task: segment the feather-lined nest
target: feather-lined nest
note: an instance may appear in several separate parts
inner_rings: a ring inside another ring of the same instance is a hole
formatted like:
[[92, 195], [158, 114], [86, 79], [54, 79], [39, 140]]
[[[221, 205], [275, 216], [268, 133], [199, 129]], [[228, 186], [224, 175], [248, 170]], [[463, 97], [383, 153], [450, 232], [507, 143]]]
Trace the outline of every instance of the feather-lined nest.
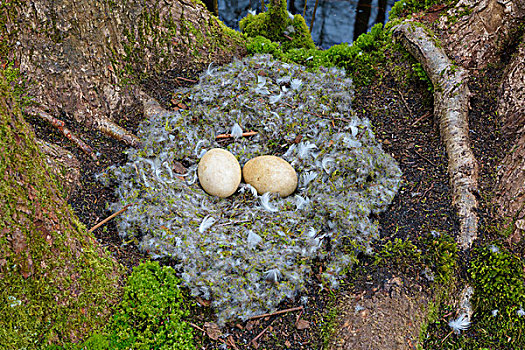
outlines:
[[[177, 97], [188, 105], [188, 109], [156, 115], [142, 124], [139, 132], [144, 148], [128, 150], [128, 164], [110, 168], [101, 178], [108, 183], [114, 180], [119, 201], [110, 208], [116, 210], [129, 203], [135, 203], [117, 219], [120, 235], [127, 239], [135, 237], [152, 258], [170, 257], [178, 261], [182, 279], [193, 294], [212, 300], [220, 324], [238, 317], [243, 319], [274, 310], [284, 298], [294, 298], [305, 288], [313, 259], [325, 265], [323, 279], [333, 287], [352, 264], [358, 252], [367, 252], [378, 233], [377, 224], [369, 216], [384, 211], [392, 200], [400, 185], [401, 171], [391, 156], [385, 153], [375, 139], [368, 120], [357, 118], [351, 109], [352, 83], [342, 70], [321, 68], [317, 73], [307, 72], [304, 67], [273, 60], [270, 56], [258, 55], [215, 69], [210, 67], [195, 86], [177, 91]], [[295, 193], [285, 198], [270, 194], [259, 196], [246, 185], [241, 184], [237, 193], [226, 199], [208, 196], [199, 185], [196, 173], [198, 161], [205, 151], [217, 147], [225, 148], [235, 155], [242, 166], [253, 157], [270, 154], [282, 157], [293, 165], [299, 176], [299, 184]], [[189, 171], [181, 176], [173, 170], [175, 160], [184, 163]], [[216, 140], [216, 136], [225, 133], [234, 134], [227, 142]], [[255, 136], [241, 137], [241, 131], [257, 131]]]

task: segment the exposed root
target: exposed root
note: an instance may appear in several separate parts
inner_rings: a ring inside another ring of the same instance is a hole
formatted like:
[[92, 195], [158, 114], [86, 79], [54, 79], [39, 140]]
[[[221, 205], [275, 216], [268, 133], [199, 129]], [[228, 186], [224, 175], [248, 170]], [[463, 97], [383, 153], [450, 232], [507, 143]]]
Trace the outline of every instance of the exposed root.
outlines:
[[94, 160], [95, 160], [96, 162], [97, 158], [93, 151], [91, 147], [74, 134], [66, 127], [64, 122], [52, 116], [46, 112], [39, 108], [33, 107], [24, 108], [24, 112], [31, 115], [42, 118], [58, 129], [66, 138], [70, 140], [77, 145], [80, 149]]
[[108, 119], [103, 117], [98, 117], [95, 122], [97, 128], [103, 133], [119, 141], [121, 141], [131, 146], [136, 147], [140, 147], [141, 144], [139, 138], [130, 132], [121, 127], [115, 123]]
[[423, 24], [408, 19], [394, 28], [393, 34], [404, 46], [421, 64], [434, 85], [434, 116], [439, 122], [441, 138], [445, 144], [448, 157], [448, 167], [449, 177], [452, 189], [452, 201], [457, 210], [460, 223], [460, 236], [458, 240], [459, 246], [464, 250], [469, 248], [477, 236], [478, 223], [476, 194], [478, 190], [477, 180], [478, 176], [478, 165], [471, 150], [468, 134], [468, 122], [469, 90], [467, 86], [467, 74], [464, 69], [453, 64], [439, 45], [438, 40]]

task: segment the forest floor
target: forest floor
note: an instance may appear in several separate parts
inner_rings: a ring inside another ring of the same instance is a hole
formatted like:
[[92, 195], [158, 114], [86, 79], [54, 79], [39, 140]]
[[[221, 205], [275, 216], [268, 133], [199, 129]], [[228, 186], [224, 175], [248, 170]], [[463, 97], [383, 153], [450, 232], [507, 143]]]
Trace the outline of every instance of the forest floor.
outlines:
[[[314, 272], [307, 293], [309, 303], [300, 310], [229, 324], [222, 330], [215, 330], [213, 311], [201, 300], [196, 300], [192, 316], [187, 320], [194, 328], [195, 343], [198, 349], [215, 349], [222, 344], [222, 348], [243, 349], [318, 349], [327, 348], [350, 349], [415, 349], [426, 314], [427, 304], [433, 297], [429, 284], [422, 271], [396, 266], [375, 265], [373, 257], [362, 256], [359, 263], [348, 275], [337, 291], [322, 287]], [[387, 242], [399, 238], [404, 241], [415, 241], [433, 231], [457, 237], [458, 223], [451, 201], [447, 170], [447, 159], [432, 112], [432, 95], [425, 84], [412, 73], [410, 63], [404, 62], [401, 57], [392, 57], [394, 63], [378, 68], [378, 78], [368, 86], [356, 89], [353, 109], [358, 116], [369, 118], [384, 149], [397, 160], [403, 173], [403, 185], [388, 210], [378, 217], [381, 238], [376, 245], [377, 252]], [[495, 110], [496, 91], [502, 72], [496, 67], [484, 71], [472, 72], [469, 86], [472, 92], [470, 118], [470, 134], [475, 155], [480, 165], [480, 240], [493, 233], [491, 228], [496, 225], [491, 214], [491, 192], [495, 179], [496, 166], [503, 157], [507, 141], [499, 134], [499, 123]], [[82, 163], [80, 186], [70, 199], [70, 203], [82, 222], [89, 228], [111, 214], [106, 209], [108, 204], [115, 201], [113, 189], [103, 187], [94, 177], [111, 164], [121, 164], [126, 161], [125, 146], [92, 130], [85, 130], [72, 120], [63, 119], [67, 124], [100, 154], [98, 162], [94, 163], [47, 125], [37, 120], [31, 120], [39, 137], [60, 145], [74, 153]], [[132, 244], [123, 244], [112, 221], [94, 232], [99, 242], [129, 271], [147, 258]], [[171, 79], [154, 88], [154, 96], [169, 110], [172, 93], [183, 80]], [[129, 130], [137, 130], [139, 112], [118, 122]], [[172, 72], [172, 76], [198, 80], [198, 72]], [[282, 304], [280, 310], [300, 307], [299, 296]], [[465, 274], [465, 262], [458, 273]]]

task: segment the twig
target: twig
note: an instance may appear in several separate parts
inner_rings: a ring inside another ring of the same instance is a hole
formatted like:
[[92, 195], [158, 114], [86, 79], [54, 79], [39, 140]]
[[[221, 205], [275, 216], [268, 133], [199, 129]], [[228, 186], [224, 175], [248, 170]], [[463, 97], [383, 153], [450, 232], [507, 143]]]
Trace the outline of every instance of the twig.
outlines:
[[447, 336], [443, 338], [441, 342], [443, 343], [453, 332], [452, 330], [448, 335], [447, 333]]
[[253, 339], [250, 342], [251, 345], [252, 343], [257, 341], [257, 339], [259, 339], [268, 329], [271, 325], [272, 324], [270, 324]]
[[230, 344], [235, 350], [239, 350], [238, 347], [237, 347], [232, 335], [230, 334], [227, 339]]
[[207, 332], [202, 328], [190, 322], [188, 322], [189, 325], [205, 333]]
[[315, 7], [314, 5], [314, 10], [312, 16], [309, 30], [311, 34], [313, 26], [313, 25], [315, 18], [316, 11], [318, 7], [319, 0], [316, 0]]
[[39, 108], [32, 107], [24, 108], [24, 112], [31, 115], [39, 117], [47, 121], [61, 132], [65, 137], [71, 141], [76, 145], [85, 153], [89, 156], [96, 162], [97, 158], [90, 146], [89, 146], [74, 134], [66, 127], [64, 122], [52, 116]]
[[250, 320], [267, 317], [270, 316], [282, 314], [290, 312], [294, 312], [296, 311], [303, 310], [303, 307], [301, 306], [299, 307], [298, 307], [282, 310], [271, 313], [264, 314], [260, 315], [253, 316], [249, 318]]
[[[216, 136], [216, 139], [224, 139], [230, 138], [234, 137], [230, 134], [220, 134]], [[250, 132], [246, 132], [242, 133], [243, 138], [244, 137], [253, 136], [257, 134], [259, 132], [252, 131], [248, 131]]]
[[434, 184], [433, 182], [430, 187], [423, 193], [422, 197], [423, 199], [432, 188], [433, 188]]
[[252, 222], [251, 220], [244, 220], [240, 221], [237, 221], [222, 223], [214, 226], [219, 227], [231, 225], [239, 224], [243, 223]]
[[411, 125], [412, 126], [416, 126], [417, 123], [430, 116], [432, 114], [428, 112], [426, 113], [422, 116], [415, 120]]
[[89, 233], [93, 232], [95, 230], [123, 212], [130, 206], [135, 203], [130, 203], [126, 205], [123, 208], [116, 212], [111, 215], [97, 224], [91, 228], [88, 232]]
[[197, 81], [195, 80], [182, 77], [176, 77], [177, 80], [180, 80], [178, 79], [185, 81], [193, 83], [197, 83]]
[[420, 157], [426, 161], [433, 166], [437, 166], [434, 163], [424, 156], [419, 153], [414, 149], [413, 148], [413, 152], [417, 154]]
[[401, 98], [402, 101], [405, 107], [409, 113], [411, 118], [413, 118], [413, 114], [412, 111], [409, 106], [401, 92], [397, 90], [393, 90], [396, 91]]

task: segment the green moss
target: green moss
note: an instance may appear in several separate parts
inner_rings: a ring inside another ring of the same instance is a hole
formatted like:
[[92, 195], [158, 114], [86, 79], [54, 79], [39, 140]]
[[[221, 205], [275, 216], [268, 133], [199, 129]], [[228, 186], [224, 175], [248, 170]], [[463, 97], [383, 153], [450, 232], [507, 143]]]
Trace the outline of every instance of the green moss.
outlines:
[[451, 5], [458, 1], [456, 0], [402, 0], [395, 3], [391, 10], [389, 14], [389, 18], [392, 19], [402, 18], [417, 12], [426, 10], [433, 6], [438, 5]]
[[295, 15], [292, 20], [288, 15], [286, 8], [286, 1], [281, 1], [280, 7], [275, 7], [270, 4], [268, 6], [268, 11], [255, 15], [250, 14], [241, 20], [239, 24], [241, 30], [247, 37], [252, 38], [259, 36], [265, 37], [271, 41], [280, 43], [282, 52], [286, 52], [292, 49], [297, 49], [301, 48], [308, 49], [316, 49], [304, 19], [301, 15]]
[[440, 323], [439, 319], [429, 326], [429, 331], [425, 339], [424, 345], [426, 349], [480, 349], [482, 345], [486, 349], [520, 349], [525, 348], [525, 336], [522, 331], [525, 327], [525, 315], [523, 309], [525, 305], [525, 277], [523, 260], [519, 257], [500, 245], [494, 244], [475, 248], [472, 253], [473, 257], [468, 268], [470, 283], [474, 288], [474, 295], [471, 301], [474, 309], [474, 316], [468, 331], [457, 335], [451, 335], [443, 342], [444, 335], [451, 332], [448, 322], [451, 313], [457, 310], [444, 304], [440, 313], [440, 318], [446, 321]]
[[2, 217], [0, 224], [0, 330], [0, 348], [33, 348], [38, 345], [80, 338], [87, 332], [104, 324], [110, 304], [118, 297], [118, 270], [108, 254], [100, 250], [93, 237], [86, 234], [84, 230], [75, 225], [74, 215], [65, 201], [60, 198], [60, 191], [35, 143], [32, 130], [23, 119], [18, 105], [2, 71], [0, 75], [0, 162], [0, 210]]
[[97, 350], [110, 349], [161, 349], [184, 350], [195, 349], [191, 327], [182, 320], [189, 315], [189, 306], [178, 286], [181, 281], [176, 277], [173, 269], [167, 266], [161, 267], [158, 262], [145, 262], [135, 268], [128, 278], [124, 291], [123, 299], [115, 309], [115, 314], [103, 333], [95, 333], [82, 344], [68, 344], [68, 348]]

